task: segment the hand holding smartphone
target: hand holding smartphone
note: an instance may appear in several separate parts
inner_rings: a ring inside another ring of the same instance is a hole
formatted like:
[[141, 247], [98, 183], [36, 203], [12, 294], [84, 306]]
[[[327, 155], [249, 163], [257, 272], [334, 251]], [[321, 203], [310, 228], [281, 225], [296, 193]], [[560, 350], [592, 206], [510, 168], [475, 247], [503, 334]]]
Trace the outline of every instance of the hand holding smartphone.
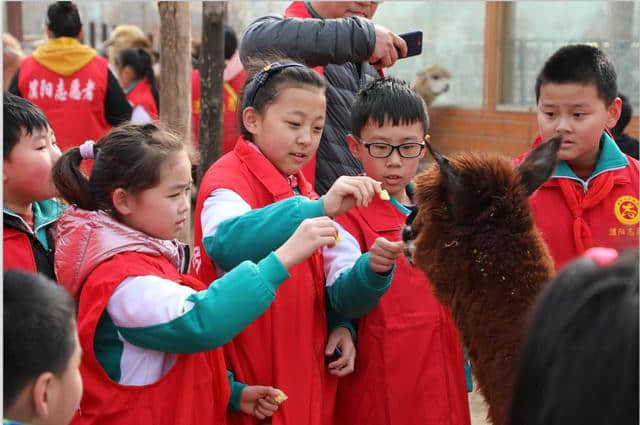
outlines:
[[401, 38], [406, 41], [407, 47], [407, 55], [403, 57], [399, 57], [399, 59], [420, 55], [422, 51], [422, 43], [423, 35], [422, 31], [414, 31], [397, 35]]

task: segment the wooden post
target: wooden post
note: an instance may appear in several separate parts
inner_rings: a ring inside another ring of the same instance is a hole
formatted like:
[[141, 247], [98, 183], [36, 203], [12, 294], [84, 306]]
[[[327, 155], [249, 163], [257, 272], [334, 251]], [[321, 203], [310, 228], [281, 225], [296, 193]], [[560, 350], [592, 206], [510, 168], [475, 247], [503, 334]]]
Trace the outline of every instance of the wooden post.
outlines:
[[[162, 1], [158, 3], [160, 19], [160, 62], [161, 60], [159, 101], [160, 111], [160, 121], [179, 136], [186, 144], [190, 144], [191, 128], [191, 46], [189, 2], [173, 1]], [[191, 224], [187, 223], [180, 238], [182, 242], [191, 243]]]
[[203, 1], [203, 15], [200, 70], [201, 80], [201, 97], [200, 102], [201, 108], [199, 130], [200, 165], [198, 171], [198, 182], [202, 177], [211, 164], [220, 157], [222, 144], [222, 109], [223, 87], [224, 55], [224, 27], [227, 11], [227, 1]]
[[491, 1], [486, 3], [485, 17], [484, 54], [483, 100], [483, 109], [490, 111], [496, 111], [496, 106], [500, 101], [500, 85], [502, 74], [501, 66], [503, 62], [501, 49], [503, 34], [503, 24], [504, 6], [503, 2], [497, 1]]
[[13, 1], [11, 2], [6, 2], [5, 7], [7, 22], [7, 32], [14, 36], [18, 41], [23, 42], [23, 34], [22, 11], [22, 2]]

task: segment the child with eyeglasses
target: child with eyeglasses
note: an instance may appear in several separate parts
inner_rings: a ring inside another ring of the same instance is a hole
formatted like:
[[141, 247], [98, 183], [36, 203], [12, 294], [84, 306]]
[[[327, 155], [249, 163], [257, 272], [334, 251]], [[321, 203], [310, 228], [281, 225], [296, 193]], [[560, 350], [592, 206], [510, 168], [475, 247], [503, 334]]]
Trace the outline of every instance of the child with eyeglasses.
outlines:
[[[339, 381], [334, 425], [353, 424], [381, 425], [392, 423], [432, 423], [454, 425], [470, 424], [470, 420], [461, 345], [449, 313], [434, 297], [431, 286], [421, 271], [411, 266], [405, 256], [396, 258], [396, 269], [391, 287], [373, 310], [358, 320], [357, 327], [358, 338], [355, 371]], [[377, 238], [383, 237], [391, 241], [399, 241], [406, 218], [413, 208], [411, 181], [424, 154], [425, 142], [429, 140], [426, 106], [423, 100], [403, 82], [392, 78], [386, 78], [372, 83], [359, 93], [351, 111], [352, 134], [346, 136], [351, 153], [362, 162], [366, 175], [381, 183], [390, 195], [390, 201], [375, 197], [370, 204], [356, 207], [337, 217], [337, 221], [350, 237], [344, 238], [341, 245], [355, 244], [355, 248], [365, 252]]]

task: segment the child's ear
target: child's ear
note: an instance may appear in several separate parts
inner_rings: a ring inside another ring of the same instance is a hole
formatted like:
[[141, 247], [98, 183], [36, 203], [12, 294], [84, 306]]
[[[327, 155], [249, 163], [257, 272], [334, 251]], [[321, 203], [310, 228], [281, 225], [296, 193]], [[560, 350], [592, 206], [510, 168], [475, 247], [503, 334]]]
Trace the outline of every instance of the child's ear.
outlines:
[[50, 412], [52, 394], [55, 377], [52, 372], [44, 372], [37, 377], [33, 383], [32, 391], [33, 403], [33, 407], [38, 418], [47, 418]]
[[360, 148], [361, 150], [362, 146], [357, 140], [353, 134], [350, 133], [346, 135], [347, 144], [351, 153], [355, 158], [360, 159], [361, 159], [361, 153]]
[[112, 193], [112, 203], [115, 209], [120, 215], [124, 216], [129, 215], [132, 211], [131, 196], [125, 189], [121, 188], [116, 188]]
[[616, 124], [621, 115], [621, 111], [622, 101], [620, 97], [616, 97], [611, 104], [607, 109], [608, 114], [608, 118], [605, 126], [609, 129], [613, 128]]
[[251, 107], [247, 107], [243, 110], [242, 115], [243, 123], [246, 129], [253, 135], [259, 134], [260, 122], [260, 117], [261, 119], [259, 112], [255, 108]]
[[[427, 149], [425, 148], [424, 148], [418, 158], [420, 159], [418, 160], [422, 160], [426, 154]], [[424, 139], [425, 144], [429, 144], [430, 140], [430, 136], [429, 134], [425, 134], [423, 141]]]

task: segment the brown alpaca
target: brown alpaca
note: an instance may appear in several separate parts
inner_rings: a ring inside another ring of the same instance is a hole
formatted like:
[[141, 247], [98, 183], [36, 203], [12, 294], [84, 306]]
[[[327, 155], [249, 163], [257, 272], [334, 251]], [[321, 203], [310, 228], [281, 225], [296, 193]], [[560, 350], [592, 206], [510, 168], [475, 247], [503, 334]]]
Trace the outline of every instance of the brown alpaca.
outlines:
[[448, 307], [466, 348], [481, 392], [489, 406], [488, 417], [494, 425], [506, 425], [511, 398], [516, 356], [525, 330], [524, 320], [538, 293], [553, 274], [553, 263], [546, 246], [534, 225], [527, 199], [550, 175], [555, 166], [560, 140], [556, 138], [539, 146], [518, 168], [514, 168], [509, 160], [498, 155], [464, 153], [448, 159], [429, 148], [437, 164], [417, 176], [415, 196], [418, 209], [410, 231], [415, 236], [413, 258], [432, 283], [437, 298]]
[[448, 91], [451, 74], [449, 70], [439, 65], [433, 65], [418, 73], [416, 78], [411, 87], [423, 98], [428, 107], [430, 107], [436, 97]]

